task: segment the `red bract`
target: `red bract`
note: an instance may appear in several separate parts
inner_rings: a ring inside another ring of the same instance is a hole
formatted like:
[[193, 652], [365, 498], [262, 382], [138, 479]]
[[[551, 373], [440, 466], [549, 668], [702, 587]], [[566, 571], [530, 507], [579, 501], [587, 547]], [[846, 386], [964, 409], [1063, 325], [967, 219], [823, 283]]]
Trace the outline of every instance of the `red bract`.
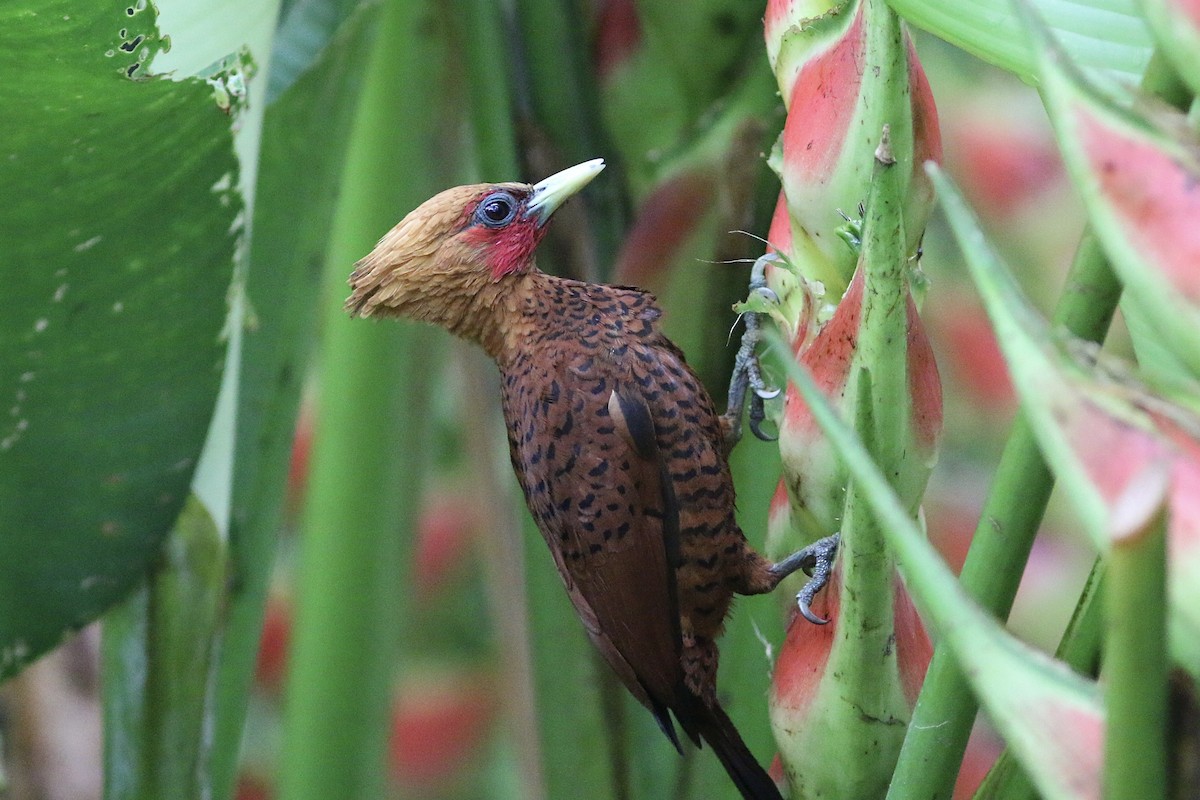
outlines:
[[642, 33], [635, 3], [631, 0], [602, 0], [597, 11], [596, 36], [594, 47], [594, 60], [597, 72], [602, 80], [609, 77], [617, 67], [629, 59], [641, 43]]
[[453, 495], [434, 493], [426, 502], [417, 523], [417, 538], [413, 560], [413, 583], [418, 601], [428, 600], [449, 581], [458, 565], [467, 557], [476, 526], [478, 517], [472, 505]]
[[1074, 386], [1077, 394], [1052, 398], [1052, 409], [1089, 481], [1110, 512], [1144, 471], [1171, 458], [1166, 443], [1126, 417], [1113, 414], [1081, 386]]
[[1062, 162], [1049, 131], [1036, 126], [1022, 114], [1002, 113], [997, 107], [970, 108], [952, 131], [948, 131], [947, 158], [953, 162], [953, 172], [972, 203], [990, 216], [1009, 216], [1034, 203], [1049, 186], [1063, 180]]
[[1200, 28], [1200, 0], [1175, 0], [1171, 5], [1173, 9], [1185, 15], [1186, 18], [1194, 28]]
[[[816, 179], [811, 191], [823, 193], [848, 137], [848, 132], [853, 124], [860, 86], [864, 46], [863, 9], [861, 5], [849, 28], [830, 48], [804, 63], [787, 94], [789, 111], [782, 136], [783, 171], [785, 175], [798, 177], [802, 175]], [[789, 187], [785, 181], [785, 191], [791, 198], [799, 188]]]
[[[818, 690], [825, 673], [825, 666], [838, 633], [836, 624], [841, 584], [841, 571], [835, 569], [826, 592], [819, 596], [812, 606], [815, 613], [832, 621], [826, 626], [814, 626], [793, 613], [772, 674], [772, 707], [775, 714], [793, 714], [802, 719], [805, 711]], [[895, 621], [898, 674], [909, 704], [915, 703], [932, 654], [932, 645], [907, 592], [898, 580], [894, 584]]]
[[1101, 191], [1129, 237], [1131, 246], [1156, 267], [1173, 288], [1193, 304], [1200, 304], [1200, 226], [1200, 184], [1197, 180], [1196, 162], [1186, 166], [1170, 153], [1152, 144], [1144, 137], [1131, 135], [1091, 115], [1086, 109], [1080, 108], [1077, 122], [1084, 156], [1088, 159], [1091, 171], [1098, 177]]
[[460, 774], [480, 745], [494, 716], [495, 704], [489, 681], [482, 676], [461, 674], [409, 682], [401, 688], [394, 701], [390, 750], [392, 772], [397, 782], [416, 794], [423, 795], [449, 784]]
[[[827, 4], [785, 2], [769, 4], [766, 22], [768, 53], [789, 115], [771, 162], [783, 182], [794, 242], [785, 253], [805, 278], [821, 282], [834, 297], [843, 291], [854, 272], [856, 256], [836, 234], [844, 224], [842, 213], [852, 215], [866, 198], [872, 174], [872, 157], [885, 124], [891, 127], [892, 152], [903, 174], [906, 252], [915, 251], [932, 206], [933, 192], [922, 166], [926, 160], [940, 160], [942, 150], [936, 107], [927, 79], [906, 32], [895, 26], [889, 12], [865, 2], [846, 2], [815, 20], [801, 15], [823, 12]], [[885, 40], [895, 30], [898, 41]]]
[[292, 616], [290, 603], [279, 597], [271, 597], [267, 601], [255, 673], [258, 684], [269, 691], [278, 691], [282, 685], [286, 669]]
[[674, 262], [676, 254], [705, 218], [705, 212], [711, 207], [714, 196], [713, 178], [705, 169], [682, 172], [656, 186], [642, 203], [617, 259], [615, 273], [618, 282], [655, 289], [665, 285], [667, 278], [662, 271]]
[[1063, 783], [1072, 787], [1077, 797], [1102, 798], [1101, 785], [1105, 731], [1104, 718], [1068, 701], [1063, 701], [1051, 694], [1039, 694], [1024, 702], [1019, 698], [1013, 698], [1018, 704], [1016, 711], [1029, 718], [1031, 728], [1066, 744], [1062, 751], [1071, 757], [1059, 759], [1057, 764]]
[[[796, 500], [816, 518], [819, 532], [836, 529], [844, 496], [845, 476], [793, 384], [789, 385], [780, 435], [780, 449], [785, 467], [785, 476]], [[908, 318], [906, 349], [910, 415], [909, 435], [913, 470], [923, 467], [920, 481], [903, 481], [918, 485], [902, 499], [914, 505], [919, 501], [935, 453], [942, 426], [942, 395], [936, 362], [922, 321], [910, 296], [906, 302]], [[863, 272], [859, 270], [833, 316], [810, 343], [797, 336], [795, 358], [809, 370], [818, 386], [836, 407], [845, 407], [843, 395], [856, 357], [863, 299]]]
[[275, 795], [271, 784], [263, 778], [250, 774], [243, 774], [238, 777], [235, 793], [235, 800], [271, 800]]
[[981, 722], [977, 722], [971, 734], [955, 784], [953, 800], [969, 800], [975, 796], [977, 790], [1003, 750], [1003, 744], [991, 729]]
[[313, 429], [313, 415], [309, 409], [302, 408], [297, 419], [290, 458], [287, 483], [286, 508], [293, 510], [298, 509], [304, 494], [309, 468]]
[[1200, 438], [1195, 431], [1188, 431], [1175, 420], [1156, 414], [1156, 421], [1160, 430], [1177, 449], [1178, 453], [1173, 473], [1169, 499], [1170, 513], [1169, 558], [1176, 563], [1200, 560]]
[[948, 363], [955, 383], [963, 388], [971, 404], [979, 406], [990, 416], [1002, 415], [1005, 421], [1015, 405], [1015, 397], [1004, 358], [985, 314], [976, 301], [956, 297], [933, 311], [929, 319], [940, 351]]
[[928, 495], [924, 506], [928, 537], [950, 569], [956, 574], [960, 573], [969, 549], [979, 517], [981, 500], [977, 498], [964, 499], [961, 492], [952, 487], [949, 491]]
[[782, 478], [778, 481], [775, 491], [769, 504], [766, 543], [766, 549], [771, 552], [782, 551], [793, 534], [792, 522], [790, 516], [790, 502], [788, 494], [786, 481]]
[[[906, 224], [923, 234], [924, 229], [935, 200], [935, 192], [925, 170], [926, 162], [941, 162], [943, 157], [942, 137], [936, 103], [932, 90], [912, 40], [906, 32], [905, 36], [913, 143], [912, 166], [909, 203], [905, 210]], [[919, 242], [921, 236], [910, 233], [909, 240]]]
[[[1096, 235], [1123, 287], [1122, 305], [1139, 361], [1146, 374], [1170, 383], [1183, 371], [1195, 379], [1200, 375], [1200, 252], [1200, 233], [1194, 221], [1200, 216], [1200, 141], [1185, 115], [1165, 105], [1089, 81], [1054, 44], [1048, 42], [1041, 66], [1045, 100], [1069, 171], [1079, 189]], [[1191, 50], [1189, 63], [1195, 64], [1195, 48]]]
[[771, 704], [773, 718], [785, 716], [802, 720], [819, 689], [832, 646], [837, 633], [836, 613], [838, 609], [841, 584], [841, 571], [835, 569], [825, 590], [814, 601], [812, 608], [817, 615], [832, 621], [827, 625], [815, 626], [793, 613], [772, 671]]

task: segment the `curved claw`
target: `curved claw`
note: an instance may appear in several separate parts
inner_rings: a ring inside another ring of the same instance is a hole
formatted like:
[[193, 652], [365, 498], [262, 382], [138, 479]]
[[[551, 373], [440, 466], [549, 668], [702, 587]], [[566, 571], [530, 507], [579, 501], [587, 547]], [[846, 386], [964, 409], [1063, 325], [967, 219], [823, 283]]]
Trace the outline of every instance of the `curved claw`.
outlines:
[[770, 442], [778, 440], [778, 435], [768, 433], [762, 430], [762, 424], [765, 420], [766, 416], [764, 403], [762, 398], [756, 394], [751, 400], [748, 418], [748, 423], [751, 430], [755, 437], [762, 441]]
[[812, 611], [810, 605], [816, 591], [809, 592], [808, 590], [812, 583], [811, 581], [797, 596], [799, 612], [806, 620], [816, 625], [825, 625], [831, 620], [819, 617]]
[[774, 290], [767, 286], [766, 285], [754, 287], [753, 292], [764, 298], [767, 301], [772, 304], [776, 304], [780, 303], [778, 294]]
[[804, 562], [812, 559], [811, 578], [796, 596], [800, 614], [812, 624], [825, 625], [829, 620], [818, 617], [811, 609], [811, 603], [817, 593], [825, 586], [832, 571], [833, 559], [840, 541], [839, 535], [835, 534], [815, 542], [803, 551], [805, 555]]
[[[722, 417], [726, 430], [727, 449], [731, 449], [741, 437], [741, 421], [748, 388], [753, 390], [750, 396], [749, 427], [757, 438], [764, 441], [774, 441], [779, 437], [764, 432], [761, 427], [765, 417], [764, 401], [779, 397], [781, 389], [768, 387], [762, 375], [756, 350], [761, 337], [760, 326], [764, 312], [745, 312], [742, 317], [746, 328], [737, 352], [729, 390], [727, 410]], [[779, 304], [779, 295], [765, 284], [765, 266], [776, 258], [769, 254], [757, 260], [752, 271], [750, 292], [772, 304]]]
[[778, 440], [778, 434], [773, 434], [762, 430], [761, 426], [762, 420], [756, 420], [752, 418], [749, 422], [749, 426], [755, 437], [761, 441], [768, 442], [773, 442]]
[[819, 625], [827, 624], [829, 620], [817, 616], [811, 609], [811, 604], [816, 595], [825, 585], [831, 570], [829, 556], [820, 553], [816, 558], [811, 578], [796, 596], [800, 614], [811, 623]]

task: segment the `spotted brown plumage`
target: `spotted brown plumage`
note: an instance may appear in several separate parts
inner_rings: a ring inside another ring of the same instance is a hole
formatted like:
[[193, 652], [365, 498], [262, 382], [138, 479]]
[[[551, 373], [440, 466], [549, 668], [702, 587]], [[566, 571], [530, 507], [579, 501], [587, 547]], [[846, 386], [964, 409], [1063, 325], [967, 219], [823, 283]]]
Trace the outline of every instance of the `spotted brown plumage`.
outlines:
[[671, 714], [691, 739], [711, 745], [745, 798], [779, 798], [778, 790], [744, 744], [716, 697], [717, 644], [733, 595], [768, 592], [812, 554], [773, 564], [750, 548], [734, 517], [734, 490], [726, 459], [726, 430], [710, 398], [680, 352], [660, 331], [662, 312], [652, 295], [632, 288], [589, 284], [546, 275], [533, 267], [533, 252], [554, 209], [603, 168], [598, 159], [563, 172], [537, 185], [503, 184], [458, 187], [433, 197], [398, 224], [354, 270], [347, 307], [354, 313], [402, 315], [435, 323], [482, 346], [500, 367], [511, 460], [530, 510], [550, 550], [572, 602], [590, 638], [630, 692], [651, 711], [668, 737], [679, 746]]

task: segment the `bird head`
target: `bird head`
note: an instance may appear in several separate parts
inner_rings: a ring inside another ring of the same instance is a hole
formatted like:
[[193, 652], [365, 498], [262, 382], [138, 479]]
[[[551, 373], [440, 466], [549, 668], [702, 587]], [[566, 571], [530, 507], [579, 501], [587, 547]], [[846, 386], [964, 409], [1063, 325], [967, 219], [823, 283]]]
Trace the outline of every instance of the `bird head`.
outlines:
[[367, 256], [357, 262], [348, 282], [353, 290], [345, 305], [353, 315], [403, 315], [457, 329], [460, 315], [470, 313], [481, 295], [497, 296], [496, 288], [511, 276], [527, 273], [532, 269], [534, 250], [546, 232], [546, 225], [556, 209], [590, 182], [605, 166], [603, 159], [593, 159], [562, 171], [534, 185], [516, 183], [478, 184], [447, 189], [426, 201], [390, 230]]

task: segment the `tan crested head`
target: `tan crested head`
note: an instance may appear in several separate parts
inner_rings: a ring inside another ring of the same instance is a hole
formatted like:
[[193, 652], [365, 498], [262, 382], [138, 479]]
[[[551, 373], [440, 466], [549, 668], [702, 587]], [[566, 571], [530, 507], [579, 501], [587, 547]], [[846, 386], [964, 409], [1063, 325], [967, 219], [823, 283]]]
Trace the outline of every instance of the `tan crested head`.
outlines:
[[468, 339], [479, 340], [480, 318], [498, 301], [511, 277], [528, 273], [533, 267], [533, 253], [553, 212], [605, 168], [602, 159], [595, 159], [563, 171], [535, 185], [512, 183], [468, 185], [445, 190], [412, 211], [380, 240], [372, 251], [357, 263], [349, 279], [352, 291], [344, 306], [353, 315], [403, 316], [440, 325]]

